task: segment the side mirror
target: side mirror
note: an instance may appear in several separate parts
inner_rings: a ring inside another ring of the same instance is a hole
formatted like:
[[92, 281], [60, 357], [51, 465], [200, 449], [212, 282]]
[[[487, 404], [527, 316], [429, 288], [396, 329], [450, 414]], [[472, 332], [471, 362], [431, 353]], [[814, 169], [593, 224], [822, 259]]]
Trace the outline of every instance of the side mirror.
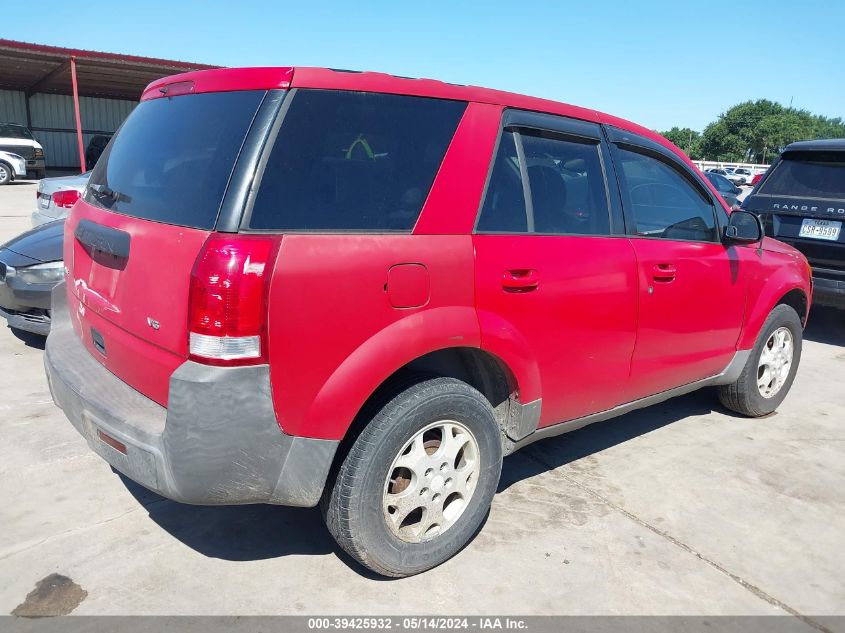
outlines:
[[731, 213], [728, 225], [724, 228], [723, 242], [727, 244], [749, 244], [758, 242], [762, 240], [764, 232], [761, 220], [756, 214], [746, 211], [737, 209]]

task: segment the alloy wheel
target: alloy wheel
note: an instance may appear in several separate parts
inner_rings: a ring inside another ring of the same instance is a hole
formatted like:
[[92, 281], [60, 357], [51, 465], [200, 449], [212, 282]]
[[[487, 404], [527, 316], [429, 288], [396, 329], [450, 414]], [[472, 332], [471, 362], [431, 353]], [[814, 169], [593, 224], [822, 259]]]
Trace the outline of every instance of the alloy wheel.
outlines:
[[477, 441], [471, 431], [461, 423], [451, 420], [443, 420], [430, 424], [418, 432], [405, 445], [389, 469], [383, 492], [383, 511], [386, 522], [393, 534], [405, 542], [420, 543], [440, 535], [456, 523], [467, 507], [474, 493], [480, 470], [480, 454]]
[[786, 327], [780, 327], [773, 332], [766, 341], [762, 349], [758, 363], [757, 380], [758, 389], [762, 397], [771, 398], [779, 392], [788, 378], [793, 358], [794, 346], [791, 331]]

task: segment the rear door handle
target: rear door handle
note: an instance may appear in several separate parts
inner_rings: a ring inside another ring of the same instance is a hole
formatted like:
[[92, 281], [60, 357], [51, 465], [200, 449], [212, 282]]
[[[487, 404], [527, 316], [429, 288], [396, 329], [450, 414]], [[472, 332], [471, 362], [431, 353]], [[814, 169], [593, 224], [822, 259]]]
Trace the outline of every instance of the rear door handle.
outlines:
[[537, 271], [533, 269], [510, 269], [503, 272], [502, 286], [506, 292], [529, 292], [537, 289], [539, 284], [539, 276]]
[[675, 266], [671, 264], [655, 264], [652, 270], [652, 277], [655, 282], [661, 282], [665, 283], [673, 281], [676, 277], [677, 272]]

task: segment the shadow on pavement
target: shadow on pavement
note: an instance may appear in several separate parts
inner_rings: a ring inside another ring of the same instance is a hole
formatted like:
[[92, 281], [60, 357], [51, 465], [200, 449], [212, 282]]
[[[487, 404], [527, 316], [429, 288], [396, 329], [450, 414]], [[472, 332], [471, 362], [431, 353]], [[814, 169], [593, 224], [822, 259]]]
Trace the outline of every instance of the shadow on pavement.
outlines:
[[721, 407], [713, 389], [707, 388], [679, 397], [556, 437], [542, 440], [519, 451], [504, 461], [498, 492], [502, 492], [515, 483], [559, 467], [648, 433], [689, 416], [706, 414], [715, 411], [732, 416], [737, 415]]
[[841, 346], [845, 347], [845, 310], [838, 310], [833, 308], [813, 306], [810, 311], [809, 321], [804, 333], [805, 339], [826, 344]]
[[[153, 521], [175, 538], [202, 555], [232, 561], [257, 561], [293, 555], [324, 555], [333, 553], [355, 572], [373, 580], [387, 580], [366, 570], [339, 548], [324, 525], [320, 511], [316, 508], [296, 508], [266, 505], [224, 506], [191, 506], [170, 501], [117, 473], [128, 490], [146, 510]], [[526, 448], [505, 460], [498, 492], [502, 492], [515, 483], [645, 434], [689, 416], [706, 414], [714, 410], [723, 411], [711, 389], [706, 389], [554, 438], [548, 439]], [[542, 445], [542, 453], [535, 449]]]
[[36, 348], [34, 349], [44, 350], [46, 342], [46, 337], [19, 329], [10, 327], [9, 328], [13, 335], [24, 343], [27, 347]]
[[322, 555], [333, 554], [355, 573], [368, 579], [382, 581], [391, 579], [380, 576], [363, 567], [337, 545], [324, 523], [319, 508], [299, 508], [269, 505], [209, 506], [194, 506], [171, 501], [147, 489], [113, 469], [127, 489], [145, 509], [152, 520], [172, 536], [201, 555], [222, 560], [244, 562], [279, 558], [291, 555]]
[[296, 508], [267, 505], [217, 506], [195, 506], [178, 503], [164, 498], [150, 491], [117, 472], [128, 490], [147, 511], [151, 519], [175, 538], [204, 556], [233, 561], [256, 561], [292, 555], [322, 555], [335, 552], [337, 547], [324, 525], [319, 510], [315, 508]]

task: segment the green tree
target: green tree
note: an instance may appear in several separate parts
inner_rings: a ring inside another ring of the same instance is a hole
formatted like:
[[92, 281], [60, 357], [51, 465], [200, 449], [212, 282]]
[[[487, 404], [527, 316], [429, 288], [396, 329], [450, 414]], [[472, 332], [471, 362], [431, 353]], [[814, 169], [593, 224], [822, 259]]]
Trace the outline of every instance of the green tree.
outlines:
[[737, 104], [719, 116], [717, 120], [706, 127], [701, 137], [699, 150], [703, 158], [709, 160], [768, 163], [787, 145], [793, 141], [823, 138], [845, 138], [845, 125], [841, 118], [830, 118], [812, 114], [805, 110], [785, 107], [778, 103], [762, 99]]
[[660, 133], [663, 136], [687, 154], [690, 158], [695, 159], [700, 158], [700, 146], [701, 134], [698, 132], [689, 128], [680, 128], [676, 126], [671, 129]]

